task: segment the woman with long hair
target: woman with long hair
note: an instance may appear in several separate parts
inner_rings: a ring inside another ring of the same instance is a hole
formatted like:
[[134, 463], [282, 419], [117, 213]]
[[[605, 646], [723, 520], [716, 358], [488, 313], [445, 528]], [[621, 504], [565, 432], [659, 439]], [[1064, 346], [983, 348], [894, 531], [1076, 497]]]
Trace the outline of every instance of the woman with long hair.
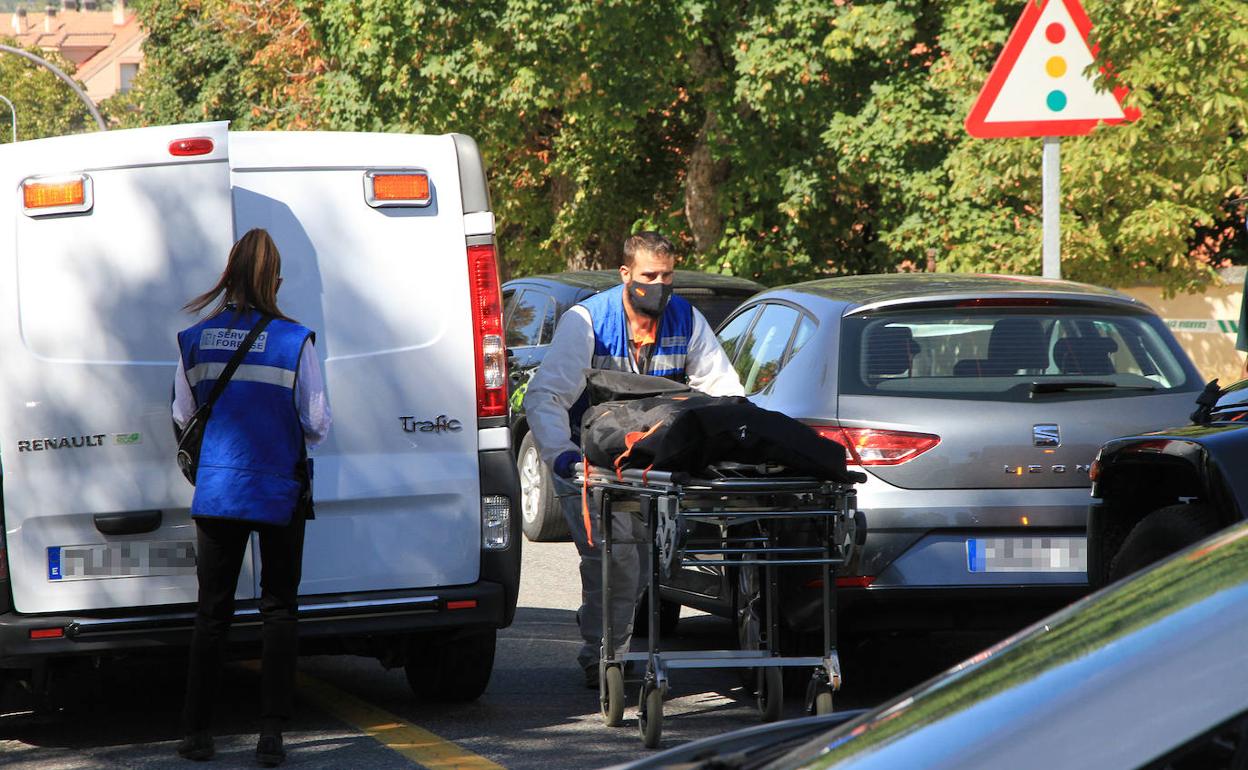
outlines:
[[188, 302], [184, 309], [196, 314], [215, 304], [206, 317], [178, 334], [180, 357], [174, 383], [173, 417], [180, 430], [208, 399], [219, 376], [257, 324], [265, 323], [213, 405], [203, 433], [191, 510], [197, 532], [198, 603], [190, 654], [179, 756], [204, 761], [215, 754], [210, 724], [243, 556], [252, 531], [258, 533], [261, 554], [262, 680], [261, 730], [255, 754], [262, 765], [275, 766], [285, 760], [281, 731], [291, 715], [297, 656], [297, 591], [300, 580], [305, 520], [311, 517], [311, 475], [306, 451], [324, 439], [332, 422], [320, 366], [313, 347], [314, 333], [281, 313], [276, 297], [281, 281], [281, 257], [271, 236], [263, 229], [251, 229], [232, 247], [225, 270], [214, 287]]

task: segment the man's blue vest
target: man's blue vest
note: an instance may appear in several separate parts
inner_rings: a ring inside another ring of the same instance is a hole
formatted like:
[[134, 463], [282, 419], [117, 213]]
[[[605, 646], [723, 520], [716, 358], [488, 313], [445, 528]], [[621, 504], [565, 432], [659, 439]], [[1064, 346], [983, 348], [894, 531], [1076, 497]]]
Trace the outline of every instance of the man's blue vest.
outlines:
[[[218, 398], [206, 427], [201, 448], [191, 512], [192, 516], [239, 520], [255, 524], [288, 525], [302, 492], [304, 482], [299, 467], [304, 457], [304, 435], [293, 396], [302, 346], [313, 335], [309, 329], [290, 321], [274, 318], [259, 336]], [[218, 377], [260, 316], [255, 310], [241, 315], [229, 309], [184, 330], [178, 336], [182, 361], [197, 404], [205, 403]]]
[[[603, 291], [578, 303], [589, 311], [595, 338], [591, 367], [595, 369], [626, 371], [634, 371], [630, 347], [629, 323], [624, 305], [624, 286]], [[683, 381], [689, 342], [693, 332], [693, 309], [690, 302], [673, 293], [660, 318], [655, 343], [651, 346], [648, 360], [643, 373]], [[582, 394], [569, 412], [573, 441], [579, 443], [580, 421], [589, 404], [587, 392]]]

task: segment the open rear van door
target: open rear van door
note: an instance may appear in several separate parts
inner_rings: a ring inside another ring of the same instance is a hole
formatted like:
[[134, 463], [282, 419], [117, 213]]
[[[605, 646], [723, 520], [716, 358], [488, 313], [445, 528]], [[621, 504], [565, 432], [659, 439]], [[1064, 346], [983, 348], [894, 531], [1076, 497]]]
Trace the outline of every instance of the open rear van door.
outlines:
[[[0, 146], [0, 184], [18, 197], [9, 217], [0, 217], [0, 242], [16, 246], [0, 250], [0, 390], [0, 457], [3, 463], [3, 517], [15, 607], [19, 613], [47, 613], [195, 602], [194, 527], [187, 514], [192, 490], [176, 469], [170, 417], [171, 384], [177, 358], [176, 332], [193, 321], [180, 307], [216, 283], [234, 241], [226, 122], [76, 135]], [[247, 558], [238, 598], [254, 598], [254, 581]]]

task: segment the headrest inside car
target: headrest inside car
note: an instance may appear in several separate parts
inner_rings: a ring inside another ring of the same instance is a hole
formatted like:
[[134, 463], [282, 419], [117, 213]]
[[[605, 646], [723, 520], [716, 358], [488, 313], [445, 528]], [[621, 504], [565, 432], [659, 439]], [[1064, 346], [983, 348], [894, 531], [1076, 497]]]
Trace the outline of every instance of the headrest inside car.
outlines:
[[918, 353], [920, 348], [913, 338], [911, 330], [906, 327], [878, 326], [869, 330], [866, 336], [865, 363], [865, 370], [869, 379], [904, 374], [910, 370], [913, 357]]

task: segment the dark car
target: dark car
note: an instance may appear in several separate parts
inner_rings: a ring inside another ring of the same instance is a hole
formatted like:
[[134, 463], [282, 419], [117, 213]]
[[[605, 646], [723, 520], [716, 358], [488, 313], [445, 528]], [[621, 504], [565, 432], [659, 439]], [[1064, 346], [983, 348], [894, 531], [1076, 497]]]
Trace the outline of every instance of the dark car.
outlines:
[[[541, 462], [529, 433], [523, 403], [528, 381], [539, 365], [552, 338], [558, 320], [571, 306], [604, 290], [622, 285], [617, 270], [585, 270], [517, 278], [503, 284], [503, 295], [506, 342], [510, 357], [512, 424], [512, 446], [516, 448], [522, 488], [523, 531], [531, 541], [549, 541], [567, 537], [568, 533], [550, 482], [548, 471]], [[756, 282], [741, 278], [694, 271], [676, 270], [673, 291], [690, 301], [714, 328], [743, 301], [764, 288]]]
[[628, 770], [677, 767], [788, 770], [997, 770], [1226, 770], [1245, 767], [1248, 757], [1248, 537], [1248, 523], [1242, 523], [1138, 575], [1084, 599], [878, 707], [803, 742], [802, 734], [821, 725], [818, 719], [778, 724], [688, 744], [626, 766]]
[[1121, 578], [1216, 531], [1248, 517], [1248, 379], [1219, 390], [1215, 380], [1203, 395], [1189, 426], [1112, 439], [1102, 447], [1091, 469], [1093, 502], [1088, 517], [1089, 580], [1095, 587]]

